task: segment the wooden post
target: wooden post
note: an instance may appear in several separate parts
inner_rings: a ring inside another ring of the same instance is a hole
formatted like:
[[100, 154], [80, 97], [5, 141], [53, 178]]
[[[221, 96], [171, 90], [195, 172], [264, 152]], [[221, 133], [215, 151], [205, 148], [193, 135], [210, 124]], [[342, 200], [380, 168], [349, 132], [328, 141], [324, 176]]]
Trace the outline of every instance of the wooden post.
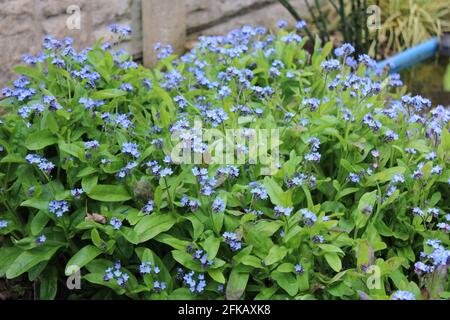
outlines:
[[143, 52], [143, 61], [145, 66], [149, 66], [154, 65], [157, 60], [154, 49], [154, 45], [159, 42], [163, 44], [171, 44], [175, 52], [179, 54], [184, 51], [186, 38], [186, 13], [185, 0], [142, 0], [142, 20]]

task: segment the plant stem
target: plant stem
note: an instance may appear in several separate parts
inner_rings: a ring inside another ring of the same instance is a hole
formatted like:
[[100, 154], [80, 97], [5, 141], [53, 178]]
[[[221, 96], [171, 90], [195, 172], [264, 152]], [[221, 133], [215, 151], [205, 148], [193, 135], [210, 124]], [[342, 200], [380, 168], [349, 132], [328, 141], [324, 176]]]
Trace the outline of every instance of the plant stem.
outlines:
[[324, 40], [325, 42], [325, 38], [324, 31], [320, 29], [319, 24], [320, 26], [318, 19], [314, 13], [314, 11], [310, 4], [309, 4], [308, 0], [304, 0], [304, 4], [305, 3], [312, 18], [314, 23], [318, 29], [320, 36], [323, 42]]
[[327, 22], [327, 21], [324, 15], [319, 2], [318, 0], [315, 0], [316, 7], [319, 13], [320, 20], [323, 28], [324, 34], [324, 41], [329, 41], [330, 37], [330, 35], [328, 31]]
[[[289, 12], [297, 21], [301, 21], [303, 20], [301, 16], [299, 14], [292, 6], [289, 2], [288, 0], [279, 0], [280, 4], [284, 6]], [[304, 29], [311, 41], [314, 41], [314, 38], [311, 32], [308, 27], [305, 27]]]
[[166, 177], [164, 177], [165, 186], [167, 193], [169, 201], [170, 207], [173, 213], [175, 211], [174, 208], [173, 204], [169, 190], [169, 189]]

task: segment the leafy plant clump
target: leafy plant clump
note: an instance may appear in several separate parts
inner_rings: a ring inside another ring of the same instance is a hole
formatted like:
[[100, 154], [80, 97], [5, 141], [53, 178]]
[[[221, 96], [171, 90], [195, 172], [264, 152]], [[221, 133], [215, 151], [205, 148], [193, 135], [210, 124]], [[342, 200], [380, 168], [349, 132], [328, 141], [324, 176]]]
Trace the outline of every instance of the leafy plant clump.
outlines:
[[[168, 47], [157, 45], [160, 63], [151, 70], [133, 63], [129, 55], [100, 42], [81, 52], [75, 50], [70, 39], [60, 41], [46, 36], [42, 55], [24, 58], [31, 65], [15, 69], [23, 75], [4, 91], [1, 106], [7, 111], [0, 121], [0, 236], [0, 277], [35, 280], [38, 298], [225, 299], [432, 299], [449, 298], [449, 198], [450, 112], [441, 105], [433, 109], [428, 99], [407, 95], [397, 74], [387, 77], [377, 70], [375, 62], [366, 55], [354, 56], [352, 47], [346, 44], [332, 52], [332, 45], [317, 42], [312, 54], [303, 49], [305, 40], [298, 34], [282, 30], [276, 35], [267, 34], [263, 28], [244, 27], [225, 36], [201, 38], [197, 48], [177, 59]], [[196, 139], [198, 134], [213, 128], [216, 136], [232, 129], [240, 140], [231, 144], [245, 161], [211, 162], [215, 144]], [[264, 130], [278, 130], [279, 157], [271, 147], [265, 160], [250, 161], [249, 141]], [[180, 142], [193, 147], [188, 154], [201, 159], [196, 162], [175, 162], [173, 151]], [[112, 31], [123, 37], [131, 30], [113, 25]], [[68, 290], [76, 287], [78, 274], [81, 290]], [[202, 128], [193, 127], [200, 119]]]

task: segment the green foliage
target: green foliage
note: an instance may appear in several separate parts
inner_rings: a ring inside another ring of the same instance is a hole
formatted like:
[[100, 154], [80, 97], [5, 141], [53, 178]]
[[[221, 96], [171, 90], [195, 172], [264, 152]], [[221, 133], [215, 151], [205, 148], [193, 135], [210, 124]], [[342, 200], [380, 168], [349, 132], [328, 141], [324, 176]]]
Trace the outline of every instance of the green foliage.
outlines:
[[[388, 299], [399, 290], [411, 292], [417, 299], [449, 297], [448, 266], [449, 155], [450, 151], [449, 112], [441, 106], [429, 112], [429, 102], [405, 96], [396, 79], [371, 74], [369, 57], [352, 66], [330, 58], [331, 44], [317, 43], [312, 54], [303, 49], [305, 40], [283, 31], [269, 39], [257, 29], [245, 28], [224, 38], [205, 38], [195, 50], [180, 59], [167, 54], [153, 70], [132, 64], [129, 55], [103, 48], [99, 43], [83, 53], [70, 52], [70, 44], [47, 39], [46, 57], [16, 71], [26, 76], [4, 91], [2, 105], [7, 112], [0, 121], [0, 236], [0, 276], [10, 279], [25, 277], [39, 285], [39, 299], [68, 298], [196, 299]], [[209, 162], [212, 149], [205, 150], [200, 164], [178, 163], [168, 158], [178, 142], [173, 133], [189, 134], [198, 118], [203, 119], [203, 131], [213, 128], [221, 134], [230, 129], [260, 130], [279, 129], [279, 158], [254, 162], [217, 164]], [[63, 283], [79, 267], [83, 290], [68, 293]], [[414, 264], [420, 260], [431, 269], [420, 274]], [[269, 177], [263, 174], [265, 167], [276, 168]]]

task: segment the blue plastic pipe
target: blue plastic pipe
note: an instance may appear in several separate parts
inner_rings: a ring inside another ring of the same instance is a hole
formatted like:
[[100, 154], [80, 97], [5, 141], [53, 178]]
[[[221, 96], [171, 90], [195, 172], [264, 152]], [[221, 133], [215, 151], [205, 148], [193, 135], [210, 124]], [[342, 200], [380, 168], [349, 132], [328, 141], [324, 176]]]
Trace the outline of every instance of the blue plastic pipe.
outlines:
[[391, 67], [389, 73], [395, 73], [421, 62], [425, 60], [433, 57], [438, 52], [439, 48], [439, 39], [436, 37], [412, 48], [406, 50], [392, 57], [382, 61], [377, 64], [377, 67], [383, 69], [388, 65], [392, 66]]

